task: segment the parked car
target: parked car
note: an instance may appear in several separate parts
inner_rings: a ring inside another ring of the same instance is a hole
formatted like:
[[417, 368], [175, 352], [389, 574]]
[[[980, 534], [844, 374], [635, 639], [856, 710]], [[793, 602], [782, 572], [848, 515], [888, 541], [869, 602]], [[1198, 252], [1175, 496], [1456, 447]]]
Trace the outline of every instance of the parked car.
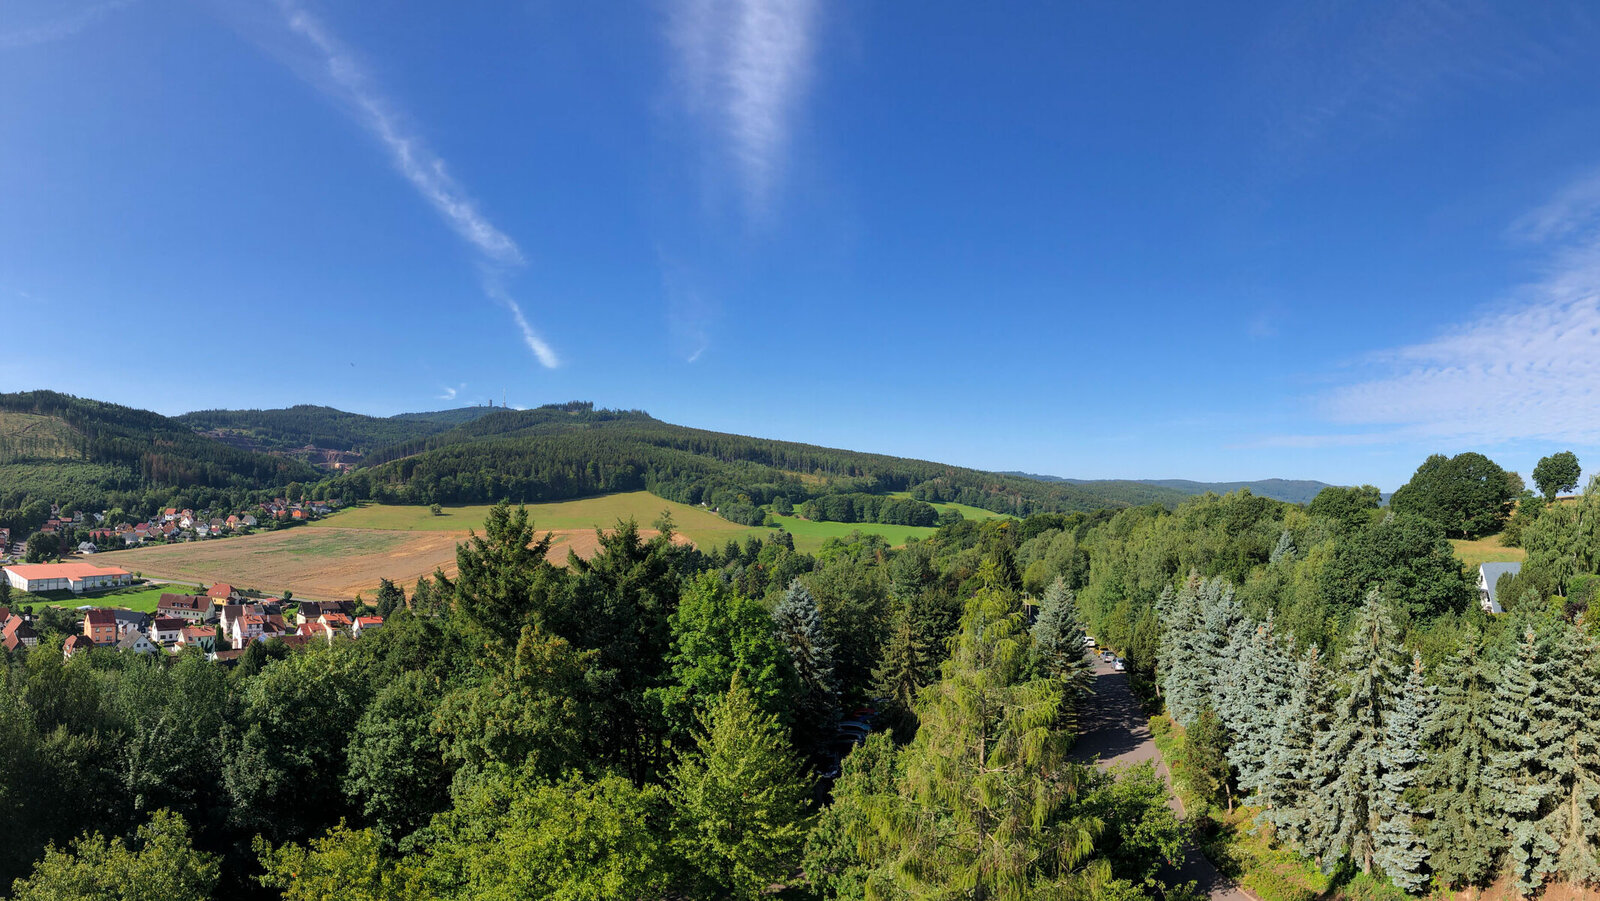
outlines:
[[1091, 648], [1095, 647], [1097, 643], [1095, 639], [1091, 636], [1086, 635], [1084, 639], [1084, 643], [1086, 647]]
[[1114, 669], [1119, 672], [1122, 672], [1126, 669], [1124, 660], [1121, 658], [1116, 658], [1114, 661]]

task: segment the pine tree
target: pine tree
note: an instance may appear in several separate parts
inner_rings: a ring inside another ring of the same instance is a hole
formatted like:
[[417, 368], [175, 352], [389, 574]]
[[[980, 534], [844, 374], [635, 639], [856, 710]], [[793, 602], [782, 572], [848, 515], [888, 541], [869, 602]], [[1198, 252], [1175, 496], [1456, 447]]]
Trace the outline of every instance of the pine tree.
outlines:
[[1269, 557], [1269, 563], [1275, 565], [1287, 561], [1292, 561], [1298, 552], [1291, 533], [1288, 529], [1284, 529], [1280, 534], [1278, 541]]
[[1327, 732], [1315, 735], [1315, 761], [1310, 850], [1326, 870], [1331, 870], [1341, 858], [1348, 857], [1364, 872], [1372, 872], [1379, 813], [1373, 802], [1380, 789], [1382, 776], [1383, 724], [1391, 694], [1399, 690], [1407, 672], [1398, 645], [1396, 630], [1376, 589], [1371, 590], [1358, 614], [1341, 664], [1343, 682]]
[[1558, 621], [1555, 635], [1548, 637], [1541, 667], [1536, 667], [1531, 704], [1539, 753], [1532, 761], [1532, 773], [1540, 778], [1542, 797], [1529, 822], [1523, 819], [1523, 835], [1532, 835], [1520, 864], [1519, 878], [1531, 886], [1553, 878], [1585, 883], [1600, 881], [1600, 866], [1595, 858], [1600, 849], [1600, 827], [1594, 806], [1600, 798], [1600, 749], [1596, 749], [1593, 645], [1572, 627]]
[[1076, 735], [1078, 723], [1077, 713], [1085, 696], [1092, 692], [1093, 666], [1085, 652], [1085, 629], [1077, 609], [1075, 595], [1058, 576], [1041, 599], [1038, 618], [1030, 630], [1035, 671], [1060, 683], [1063, 695], [1061, 713], [1056, 726], [1069, 735]]
[[1178, 592], [1159, 605], [1163, 618], [1163, 629], [1160, 658], [1161, 668], [1160, 683], [1169, 713], [1180, 724], [1192, 723], [1206, 702], [1205, 692], [1197, 677], [1198, 665], [1195, 640], [1200, 628], [1200, 613], [1198, 596], [1199, 578], [1192, 574]]
[[1309, 852], [1314, 831], [1311, 815], [1313, 796], [1312, 773], [1318, 769], [1315, 736], [1327, 728], [1330, 715], [1330, 695], [1318, 648], [1313, 646], [1302, 655], [1296, 665], [1283, 706], [1277, 712], [1265, 765], [1261, 774], [1257, 801], [1264, 809], [1258, 820], [1273, 826], [1279, 843], [1304, 852]]
[[907, 741], [916, 729], [916, 698], [919, 691], [932, 681], [934, 665], [931, 655], [916, 626], [908, 601], [897, 606], [878, 667], [873, 671], [874, 689], [878, 695], [890, 699], [884, 714], [900, 741]]
[[1386, 710], [1380, 759], [1382, 771], [1372, 805], [1377, 824], [1374, 834], [1374, 859], [1398, 888], [1414, 893], [1426, 885], [1426, 847], [1414, 828], [1415, 811], [1405, 795], [1418, 784], [1425, 757], [1422, 747], [1423, 727], [1432, 699], [1432, 690], [1423, 679], [1420, 655], [1414, 653], [1403, 687]]
[[796, 722], [820, 727], [837, 718], [836, 689], [833, 668], [833, 644], [823, 628], [814, 598], [808, 589], [797, 578], [790, 585], [772, 613], [775, 638], [788, 651], [800, 684]]
[[1431, 867], [1440, 880], [1451, 887], [1481, 884], [1492, 876], [1504, 847], [1503, 831], [1497, 825], [1491, 798], [1491, 767], [1497, 733], [1493, 721], [1497, 678], [1480, 635], [1474, 631], [1465, 637], [1457, 650], [1440, 669], [1438, 699], [1426, 726], [1428, 754], [1421, 782], [1428, 787], [1426, 806], [1432, 811], [1426, 834]]

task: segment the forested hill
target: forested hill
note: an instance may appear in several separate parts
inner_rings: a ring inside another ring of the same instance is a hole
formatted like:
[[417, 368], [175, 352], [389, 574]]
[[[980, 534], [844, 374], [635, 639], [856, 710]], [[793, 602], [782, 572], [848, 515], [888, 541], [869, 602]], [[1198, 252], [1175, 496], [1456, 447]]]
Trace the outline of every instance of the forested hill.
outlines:
[[174, 489], [244, 490], [318, 479], [318, 472], [304, 463], [228, 446], [199, 435], [181, 423], [160, 414], [49, 391], [0, 394], [0, 511], [53, 502], [72, 508], [99, 509], [129, 501], [137, 506], [146, 492], [169, 496]]
[[662, 422], [641, 411], [598, 410], [588, 403], [572, 403], [522, 411], [495, 411], [454, 429], [369, 453], [358, 470], [333, 480], [342, 496], [406, 503], [474, 503], [503, 499], [533, 502], [644, 488], [673, 501], [709, 504], [738, 519], [770, 504], [779, 510], [824, 495], [906, 492], [914, 499], [931, 502], [956, 502], [1007, 513], [1084, 511], [1156, 503], [1174, 505], [1183, 495], [1171, 489], [1128, 482], [1108, 482], [1091, 485], [1057, 484], [926, 461], [699, 430]]
[[209, 410], [196, 411], [177, 417], [176, 421], [192, 429], [242, 439], [260, 449], [268, 451], [298, 449], [306, 446], [364, 454], [376, 448], [399, 444], [445, 431], [493, 411], [490, 407], [468, 407], [444, 411], [400, 414], [392, 417], [377, 417], [343, 411], [327, 406], [298, 405], [284, 409]]
[[[1253, 481], [1204, 482], [1179, 479], [1133, 480], [1134, 484], [1173, 490], [1185, 496], [1213, 493], [1223, 496], [1245, 488], [1255, 494], [1290, 503], [1302, 504], [1310, 502], [1329, 483], [1313, 480], [1293, 480], [1273, 478]], [[1081, 486], [1120, 485], [1129, 483], [1121, 481], [1087, 480], [1017, 472], [1010, 472], [1005, 474], [1051, 483], [1067, 483]]]

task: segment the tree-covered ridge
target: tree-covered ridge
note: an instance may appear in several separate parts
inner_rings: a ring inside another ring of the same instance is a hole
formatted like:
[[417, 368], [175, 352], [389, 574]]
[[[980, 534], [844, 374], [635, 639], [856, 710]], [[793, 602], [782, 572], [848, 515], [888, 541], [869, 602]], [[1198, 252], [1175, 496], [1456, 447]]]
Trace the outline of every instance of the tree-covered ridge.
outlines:
[[[200, 436], [173, 420], [155, 413], [48, 391], [0, 394], [0, 411], [48, 417], [64, 425], [66, 431], [58, 429], [47, 454], [36, 460], [26, 457], [27, 443], [16, 441], [5, 464], [7, 478], [0, 485], [0, 509], [20, 508], [34, 502], [59, 503], [99, 510], [121, 494], [142, 492], [149, 489], [256, 489], [318, 479], [318, 472], [303, 463], [232, 447]], [[57, 467], [71, 467], [72, 478], [66, 486], [50, 476]], [[69, 456], [63, 457], [61, 443], [70, 439]]]
[[391, 417], [377, 417], [343, 411], [327, 406], [298, 405], [284, 409], [208, 410], [194, 411], [175, 418], [177, 422], [199, 431], [220, 431], [246, 438], [264, 448], [288, 450], [309, 446], [364, 454], [381, 447], [399, 444], [447, 430], [491, 412], [491, 407], [472, 407], [428, 413], [403, 414]]
[[400, 503], [470, 503], [509, 499], [528, 502], [563, 499], [605, 492], [646, 489], [672, 500], [727, 509], [759, 507], [783, 499], [796, 506], [811, 498], [847, 493], [880, 494], [904, 490], [923, 502], [956, 502], [1010, 514], [1122, 507], [1151, 500], [1175, 501], [1177, 494], [1115, 485], [1094, 488], [1050, 483], [925, 461], [699, 430], [661, 422], [640, 411], [597, 410], [587, 404], [576, 403], [524, 411], [495, 412], [458, 428], [369, 453], [361, 469], [338, 480], [341, 494]]

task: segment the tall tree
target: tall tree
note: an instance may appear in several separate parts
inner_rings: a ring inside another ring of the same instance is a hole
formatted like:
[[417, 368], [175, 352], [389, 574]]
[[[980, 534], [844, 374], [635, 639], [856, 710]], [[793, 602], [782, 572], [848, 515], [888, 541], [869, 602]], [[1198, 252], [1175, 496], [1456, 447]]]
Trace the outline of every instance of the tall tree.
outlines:
[[1573, 490], [1577, 485], [1581, 476], [1581, 467], [1575, 454], [1571, 451], [1563, 451], [1540, 458], [1532, 473], [1534, 482], [1547, 501], [1553, 501], [1560, 492]]
[[1480, 453], [1466, 452], [1452, 457], [1433, 454], [1418, 468], [1409, 482], [1396, 491], [1390, 503], [1396, 511], [1417, 513], [1432, 519], [1451, 533], [1468, 538], [1496, 531], [1509, 515], [1511, 503], [1522, 489], [1520, 480]]
[[1058, 575], [1039, 602], [1039, 613], [1030, 631], [1036, 671], [1058, 681], [1062, 689], [1062, 715], [1057, 727], [1072, 735], [1077, 734], [1078, 712], [1086, 696], [1092, 692], [1093, 666], [1085, 651], [1085, 628], [1077, 609], [1075, 595]]
[[1400, 651], [1397, 631], [1376, 588], [1372, 590], [1358, 613], [1341, 664], [1342, 686], [1327, 731], [1316, 735], [1315, 801], [1312, 829], [1312, 849], [1324, 868], [1330, 870], [1346, 856], [1363, 872], [1373, 871], [1382, 812], [1375, 802], [1381, 790], [1384, 773], [1384, 725], [1405, 679], [1406, 665]]
[[1258, 819], [1271, 825], [1280, 843], [1307, 852], [1312, 848], [1316, 825], [1312, 817], [1315, 783], [1312, 775], [1320, 770], [1316, 737], [1328, 728], [1331, 712], [1331, 695], [1318, 648], [1314, 646], [1303, 653], [1296, 665], [1283, 705], [1277, 711], [1265, 764], [1259, 778], [1259, 788], [1255, 800], [1264, 808]]
[[693, 746], [671, 770], [669, 782], [679, 823], [679, 847], [684, 859], [696, 870], [711, 896], [746, 899], [758, 899], [770, 885], [787, 877], [799, 860], [809, 825], [808, 798], [810, 788], [776, 718], [762, 711], [737, 675], [727, 693], [699, 717]]
[[1427, 849], [1416, 829], [1416, 812], [1409, 800], [1409, 794], [1418, 785], [1425, 758], [1423, 747], [1423, 727], [1432, 699], [1431, 687], [1423, 680], [1421, 656], [1414, 653], [1403, 686], [1393, 699], [1385, 717], [1380, 758], [1381, 773], [1372, 804], [1373, 815], [1379, 820], [1373, 834], [1374, 860], [1398, 887], [1415, 893], [1427, 884]]
[[209, 898], [218, 880], [219, 870], [216, 856], [195, 850], [190, 841], [187, 825], [181, 817], [166, 811], [156, 811], [149, 822], [139, 827], [131, 845], [119, 837], [108, 839], [96, 831], [74, 840], [68, 849], [49, 848], [30, 876], [14, 883], [11, 897], [20, 901], [65, 901], [71, 899], [107, 899], [111, 901], [198, 901]]
[[1469, 632], [1439, 672], [1438, 699], [1424, 729], [1427, 756], [1421, 781], [1428, 789], [1425, 806], [1432, 811], [1426, 832], [1431, 867], [1444, 884], [1455, 887], [1485, 883], [1492, 875], [1505, 845], [1492, 804], [1490, 779], [1497, 732], [1492, 722], [1498, 677], [1479, 632]]
[[796, 725], [806, 724], [811, 738], [819, 737], [830, 721], [835, 721], [838, 715], [833, 660], [833, 643], [823, 629], [814, 598], [806, 587], [797, 578], [790, 585], [773, 611], [772, 618], [775, 638], [788, 654], [799, 683]]

